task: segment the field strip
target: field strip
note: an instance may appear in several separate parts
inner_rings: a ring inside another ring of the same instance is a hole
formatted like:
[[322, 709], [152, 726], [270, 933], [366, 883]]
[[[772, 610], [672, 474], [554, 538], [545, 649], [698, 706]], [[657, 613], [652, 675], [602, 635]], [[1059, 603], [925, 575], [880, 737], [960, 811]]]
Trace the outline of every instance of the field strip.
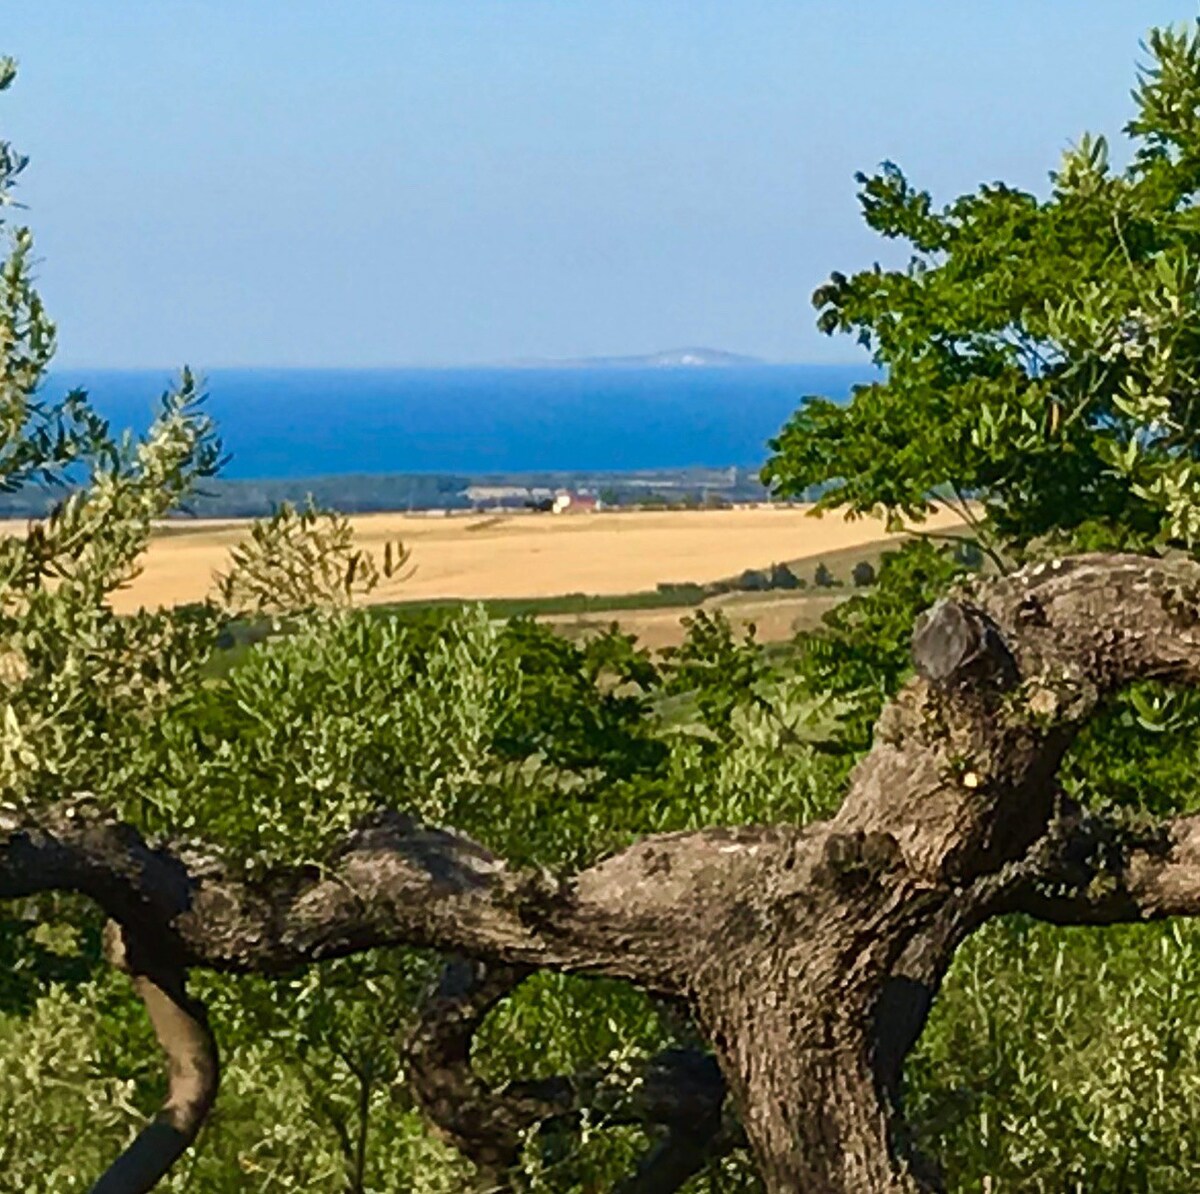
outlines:
[[[661, 583], [704, 583], [734, 576], [745, 570], [872, 545], [872, 555], [888, 535], [881, 519], [865, 518], [849, 521], [834, 515], [812, 516], [806, 506], [753, 506], [722, 510], [609, 512], [573, 515], [525, 514], [500, 519], [467, 515], [436, 517], [407, 514], [377, 514], [352, 517], [361, 545], [380, 553], [386, 541], [400, 539], [411, 551], [412, 576], [380, 585], [372, 598], [378, 602], [443, 599], [536, 598], [567, 594], [616, 595], [655, 589]], [[213, 574], [227, 566], [228, 552], [245, 535], [245, 521], [196, 526], [176, 524], [152, 541], [137, 579], [114, 596], [113, 606], [125, 612], [199, 600], [211, 591]], [[927, 528], [938, 531], [960, 524], [948, 511], [931, 518]], [[0, 527], [19, 534], [25, 523]]]

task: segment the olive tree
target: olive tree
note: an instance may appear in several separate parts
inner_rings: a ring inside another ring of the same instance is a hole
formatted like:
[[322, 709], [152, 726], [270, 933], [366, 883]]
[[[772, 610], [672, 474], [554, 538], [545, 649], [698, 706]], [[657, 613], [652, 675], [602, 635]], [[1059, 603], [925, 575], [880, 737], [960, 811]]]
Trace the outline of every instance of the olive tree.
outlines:
[[[595, 1119], [645, 1126], [653, 1143], [625, 1180], [625, 1192], [675, 1191], [728, 1149], [748, 1147], [766, 1190], [925, 1194], [941, 1184], [936, 1166], [913, 1151], [903, 1116], [902, 1071], [958, 947], [988, 920], [1017, 910], [1058, 925], [1134, 922], [1200, 913], [1200, 821], [1188, 815], [1130, 822], [1069, 798], [1056, 777], [1073, 740], [1117, 692], [1146, 679], [1200, 683], [1200, 567], [1188, 558], [1095, 552], [962, 581], [921, 617], [912, 634], [912, 674], [884, 709], [835, 809], [772, 804], [769, 789], [796, 784], [793, 745], [815, 714], [782, 719], [783, 699], [737, 710], [764, 749], [706, 782], [725, 799], [711, 825], [664, 822], [631, 842], [609, 832], [604, 818], [635, 758], [667, 766], [636, 691], [648, 664], [615, 635], [543, 684], [546, 657], [566, 648], [513, 631], [517, 650], [478, 612], [418, 631], [347, 614], [342, 606], [373, 573], [334, 522], [323, 553], [317, 525], [287, 511], [256, 534], [220, 588], [238, 608], [268, 608], [286, 592], [291, 632], [226, 684], [212, 684], [213, 648], [231, 613], [216, 600], [190, 610], [115, 616], [106, 598], [130, 576], [157, 520], [219, 464], [220, 452], [187, 374], [145, 437], [115, 441], [78, 394], [52, 407], [37, 398], [54, 339], [29, 280], [29, 234], [17, 230], [0, 300], [5, 483], [64, 475], [73, 487], [46, 520], [3, 541], [0, 897], [17, 902], [68, 892], [103, 911], [106, 959], [132, 982], [167, 1062], [163, 1106], [93, 1187], [112, 1194], [154, 1189], [193, 1143], [217, 1101], [221, 1070], [213, 1021], [226, 1010], [212, 976], [272, 981], [376, 951], [417, 950], [442, 962], [402, 1045], [410, 1091], [437, 1133], [472, 1162], [483, 1190], [510, 1186], [531, 1132]], [[842, 477], [835, 498], [918, 516], [938, 485], [982, 495], [1003, 543], [1048, 530], [1057, 451], [1115, 521], [1143, 537], [1189, 542], [1187, 337], [1167, 315], [1193, 301], [1184, 259], [1191, 135], [1200, 107], [1200, 48], [1192, 36], [1163, 35], [1134, 130], [1142, 147], [1127, 176], [1111, 180], [1088, 149], [1048, 203], [992, 191], [940, 218], [891, 171], [867, 188], [868, 212], [946, 256], [946, 291], [927, 262], [873, 284], [874, 315], [855, 314], [867, 281], [825, 296], [836, 320], [882, 330], [913, 359], [843, 414], [812, 406], [784, 436], [773, 475], [781, 486]], [[545, 973], [601, 977], [641, 990], [677, 1029], [672, 1045], [605, 1068], [498, 1081], [480, 1066], [476, 1044], [491, 1010]], [[1129, 251], [1130, 286], [1067, 292], [1050, 308], [1025, 282], [1017, 246], [1087, 225], [1109, 250], [1110, 199], [1136, 208], [1138, 237], [1119, 219], [1113, 237]], [[909, 428], [899, 444], [874, 406], [922, 383], [958, 420]], [[753, 657], [702, 625], [724, 675], [745, 686], [761, 683]], [[863, 419], [873, 467], [898, 452], [883, 498], [859, 477], [855, 419]], [[950, 474], [951, 453], [1000, 410], [1003, 435], [981, 436], [976, 472]], [[566, 846], [533, 841], [530, 803], [552, 808], [557, 783]], [[976, 309], [998, 290], [970, 272], [979, 260], [1014, 270], [1008, 307]], [[939, 334], [885, 305], [903, 300], [957, 322]], [[733, 710], [710, 703], [710, 734], [729, 734]], [[563, 713], [555, 736], [528, 716], [531, 707]], [[271, 552], [286, 548], [304, 567], [272, 571]], [[1107, 470], [1139, 468], [1136, 493]], [[925, 434], [928, 462], [902, 453]], [[6, 185], [21, 163], [3, 152]], [[996, 452], [1011, 431], [1021, 450]]]

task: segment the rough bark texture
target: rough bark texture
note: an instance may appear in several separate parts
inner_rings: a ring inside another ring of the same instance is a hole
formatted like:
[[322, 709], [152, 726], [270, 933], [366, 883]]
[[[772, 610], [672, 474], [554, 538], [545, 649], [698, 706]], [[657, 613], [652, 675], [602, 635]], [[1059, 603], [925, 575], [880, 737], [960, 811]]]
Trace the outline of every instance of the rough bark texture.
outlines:
[[[1096, 555], [1060, 561], [964, 588], [929, 611], [913, 635], [917, 675], [887, 708], [836, 817], [817, 826], [716, 829], [650, 838], [566, 881], [511, 867], [462, 835], [389, 814], [361, 827], [323, 871], [296, 868], [251, 881], [215, 861], [147, 845], [135, 832], [79, 807], [8, 827], [0, 841], [0, 897], [53, 889], [80, 891], [98, 902], [148, 960], [142, 993], [178, 1076], [203, 1071], [203, 1018], [183, 998], [181, 976], [191, 967], [269, 973], [371, 947], [415, 944], [472, 959], [451, 965], [411, 1045], [418, 1098], [441, 1133], [501, 1180], [526, 1129], [595, 1101], [666, 1130], [630, 1191], [670, 1190], [742, 1130], [772, 1194], [917, 1194], [938, 1189], [937, 1172], [908, 1154], [898, 1100], [902, 1068], [959, 942], [989, 916], [1018, 908], [1061, 923], [1104, 923], [1200, 912], [1200, 820], [1189, 818], [1134, 834], [1062, 806], [1053, 778], [1077, 729], [1115, 689], [1141, 678], [1200, 680], [1200, 568], [1190, 563]], [[487, 1091], [470, 1072], [470, 1038], [488, 1008], [534, 967], [624, 978], [685, 1005], [711, 1045], [720, 1071], [696, 1055], [655, 1058], [649, 1096], [623, 1097], [604, 1076], [578, 1076]], [[98, 1188], [109, 1194], [149, 1188], [124, 1160]], [[199, 1082], [176, 1129], [185, 1136], [211, 1100], [212, 1083]], [[741, 1129], [721, 1114], [727, 1087]]]

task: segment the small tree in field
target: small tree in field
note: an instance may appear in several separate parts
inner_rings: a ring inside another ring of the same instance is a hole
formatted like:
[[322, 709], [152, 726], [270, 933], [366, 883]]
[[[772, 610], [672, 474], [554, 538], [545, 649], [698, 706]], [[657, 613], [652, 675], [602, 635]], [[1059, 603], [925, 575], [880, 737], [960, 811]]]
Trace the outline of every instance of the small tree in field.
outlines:
[[[925, 1194], [945, 1187], [942, 1172], [914, 1148], [904, 1114], [902, 1073], [957, 951], [989, 921], [1015, 911], [1057, 926], [1130, 923], [1200, 915], [1200, 821], [1165, 798], [1138, 813], [1090, 797], [1067, 756], [1127, 691], [1141, 728], [1166, 740], [1178, 715], [1148, 683], [1200, 684], [1200, 568], [1187, 553], [1050, 555], [1045, 544], [1190, 547], [1194, 542], [1195, 199], [1200, 187], [1200, 35], [1158, 33], [1139, 97], [1133, 165], [1114, 176], [1095, 142], [1069, 155], [1046, 201], [995, 186], [938, 211], [892, 167], [863, 184], [868, 221], [915, 246], [909, 269], [836, 278], [818, 294], [824, 326], [858, 331], [890, 372], [845, 408], [809, 402], [779, 438], [769, 476], [784, 492], [832, 482], [824, 503], [920, 521], [934, 492], [951, 493], [1005, 575], [959, 579], [904, 635], [912, 607], [952, 584], [954, 564], [925, 542], [883, 565], [877, 587], [841, 605], [806, 647], [801, 674], [782, 673], [717, 615], [696, 614], [686, 644], [658, 665], [616, 631], [576, 646], [523, 621], [499, 628], [479, 610], [407, 620], [360, 616], [349, 607], [369, 569], [340, 523], [286, 511], [254, 532], [221, 586], [227, 603], [118, 618], [106, 598], [132, 575], [154, 525], [220, 458], [188, 374], [143, 439], [114, 440], [80, 394], [47, 406], [38, 396], [54, 337], [29, 280], [29, 234], [16, 231], [0, 294], [0, 481], [11, 487], [49, 476], [79, 483], [45, 521], [0, 542], [0, 896], [44, 924], [41, 959], [60, 943], [53, 901], [68, 896], [104, 916], [104, 958], [129, 979], [167, 1060], [166, 1099], [92, 1189], [125, 1194], [169, 1183], [218, 1099], [217, 1027], [245, 1042], [222, 1096], [249, 1104], [247, 1072], [273, 1033], [299, 1058], [277, 1112], [308, 1096], [337, 1144], [239, 1150], [240, 1175], [292, 1163], [296, 1182], [366, 1192], [372, 1122], [387, 1094], [421, 1111], [485, 1191], [604, 1188], [563, 1139], [607, 1136], [626, 1165], [625, 1193], [721, 1187], [726, 1159], [744, 1151], [770, 1194]], [[232, 611], [287, 612], [292, 629], [222, 675], [214, 647]], [[570, 1006], [575, 975], [611, 982], [604, 1017], [574, 1016], [600, 1043], [590, 1057], [543, 1028], [537, 1012]], [[71, 1002], [41, 1001], [32, 1027], [69, 1023]], [[132, 1033], [115, 999], [92, 1028]], [[334, 1095], [320, 1085], [323, 1064], [353, 1077]], [[21, 163], [7, 148], [0, 155], [4, 193]], [[400, 1028], [403, 1077], [384, 1046]], [[129, 1087], [112, 1081], [96, 1121]], [[214, 1140], [238, 1126], [213, 1117]]]
[[816, 566], [813, 583], [817, 588], [827, 589], [835, 587], [838, 583], [827, 565], [823, 561]]
[[852, 573], [852, 580], [856, 587], [866, 587], [875, 583], [876, 573], [874, 566], [869, 561], [859, 561], [854, 567]]
[[773, 563], [769, 571], [770, 589], [794, 590], [800, 587], [800, 580], [787, 564]]

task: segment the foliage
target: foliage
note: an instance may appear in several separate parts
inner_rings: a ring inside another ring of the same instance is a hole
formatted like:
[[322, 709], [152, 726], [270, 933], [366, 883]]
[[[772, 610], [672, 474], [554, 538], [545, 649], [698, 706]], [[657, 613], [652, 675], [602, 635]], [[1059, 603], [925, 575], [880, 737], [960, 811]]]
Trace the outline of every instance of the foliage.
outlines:
[[398, 577], [410, 554], [401, 544], [387, 542], [381, 567], [370, 553], [356, 546], [353, 529], [346, 515], [317, 508], [311, 497], [302, 509], [284, 501], [271, 516], [253, 522], [246, 541], [232, 548], [229, 572], [217, 576], [217, 590], [224, 607], [237, 614], [289, 613], [311, 608], [347, 606], [369, 595], [382, 579]]
[[[25, 535], [0, 538], [0, 803], [32, 805], [89, 787], [88, 776], [112, 760], [112, 743], [150, 715], [174, 689], [194, 681], [197, 666], [216, 624], [211, 617], [152, 613], [118, 619], [106, 603], [107, 596], [131, 577], [156, 520], [181, 500], [197, 480], [213, 473], [220, 462], [220, 445], [200, 408], [201, 398], [193, 376], [185, 370], [177, 390], [164, 396], [158, 416], [145, 436], [113, 438], [79, 392], [55, 406], [36, 397], [54, 348], [54, 332], [30, 277], [32, 237], [26, 228], [11, 232], [11, 251], [0, 272], [0, 482], [11, 488], [35, 478], [60, 478], [69, 467], [86, 480]], [[0, 214], [23, 160], [0, 141]], [[0, 89], [11, 82], [14, 69], [7, 61], [0, 69]]]
[[950, 1191], [988, 1190], [1001, 1194], [1086, 1194], [1132, 1192], [1183, 1194], [1194, 1189], [1200, 1146], [1200, 1001], [1194, 977], [1199, 938], [1194, 923], [1070, 930], [1014, 919], [989, 925], [962, 948], [910, 1067], [908, 1107], [928, 1151], [945, 1159]]
[[810, 692], [834, 695], [846, 703], [839, 738], [854, 753], [869, 747], [871, 730], [884, 702], [911, 673], [909, 646], [913, 620], [965, 572], [949, 549], [918, 538], [883, 556], [874, 586], [859, 591], [826, 614], [821, 628], [798, 637], [794, 667]]
[[1144, 682], [1121, 694], [1102, 715], [1089, 724], [1072, 748], [1060, 773], [1065, 792], [1080, 802], [1107, 813], [1135, 817], [1161, 817], [1200, 811], [1200, 774], [1196, 728], [1200, 723], [1200, 697], [1192, 690], [1181, 690], [1155, 682]]
[[702, 724], [718, 735], [728, 731], [730, 713], [764, 672], [766, 665], [756, 645], [754, 628], [750, 626], [740, 641], [735, 638], [731, 625], [723, 614], [699, 610], [681, 620], [686, 632], [682, 645], [663, 652], [666, 663], [666, 693], [691, 693]]
[[[164, 1185], [167, 1191], [209, 1191], [226, 1194], [252, 1189], [281, 1194], [316, 1189], [378, 1194], [403, 1188], [424, 1194], [455, 1194], [464, 1187], [465, 1166], [424, 1134], [419, 1117], [384, 1071], [374, 1075], [365, 1099], [356, 1071], [364, 1048], [373, 1040], [372, 1062], [390, 1071], [396, 1064], [386, 1024], [372, 1016], [373, 1035], [354, 1035], [349, 1024], [330, 1022], [343, 1012], [365, 1022], [375, 1005], [361, 998], [341, 1003], [346, 987], [335, 968], [323, 971], [317, 993], [312, 982], [280, 982], [268, 998], [282, 1010], [277, 1020], [264, 1013], [250, 1023], [265, 994], [261, 989], [230, 989], [217, 1003], [221, 1014], [236, 1017], [223, 1025], [224, 1069], [221, 1101], [198, 1146]], [[109, 975], [75, 988], [50, 985], [27, 1013], [0, 1015], [0, 1110], [4, 1111], [0, 1153], [6, 1188], [41, 1194], [82, 1194], [152, 1110], [159, 1096], [160, 1062], [141, 1008], [128, 995], [122, 981]], [[364, 1105], [370, 1133], [361, 1172], [357, 1166], [357, 1116]], [[320, 1007], [294, 1014], [306, 995]], [[340, 976], [362, 980], [362, 968]]]
[[1200, 225], [1195, 218], [1198, 174], [1195, 133], [1200, 104], [1200, 28], [1155, 31], [1148, 42], [1152, 57], [1135, 91], [1136, 115], [1127, 127], [1133, 153], [1126, 169], [1113, 169], [1104, 139], [1086, 137], [1066, 153], [1045, 198], [994, 183], [939, 207], [892, 163], [859, 180], [864, 219], [875, 232], [908, 245], [911, 258], [905, 268], [834, 275], [813, 294], [823, 331], [852, 333], [886, 372], [885, 379], [857, 389], [847, 407], [816, 398], [805, 403], [775, 441], [765, 477], [785, 495], [829, 482], [821, 506], [861, 513], [882, 507], [896, 521], [920, 522], [937, 501], [958, 510], [988, 543], [1019, 548], [1046, 535], [1069, 536], [1090, 523], [1090, 538], [1120, 545], [1196, 544], [1200, 529], [1195, 448], [1200, 412], [1193, 400], [1200, 361]]

